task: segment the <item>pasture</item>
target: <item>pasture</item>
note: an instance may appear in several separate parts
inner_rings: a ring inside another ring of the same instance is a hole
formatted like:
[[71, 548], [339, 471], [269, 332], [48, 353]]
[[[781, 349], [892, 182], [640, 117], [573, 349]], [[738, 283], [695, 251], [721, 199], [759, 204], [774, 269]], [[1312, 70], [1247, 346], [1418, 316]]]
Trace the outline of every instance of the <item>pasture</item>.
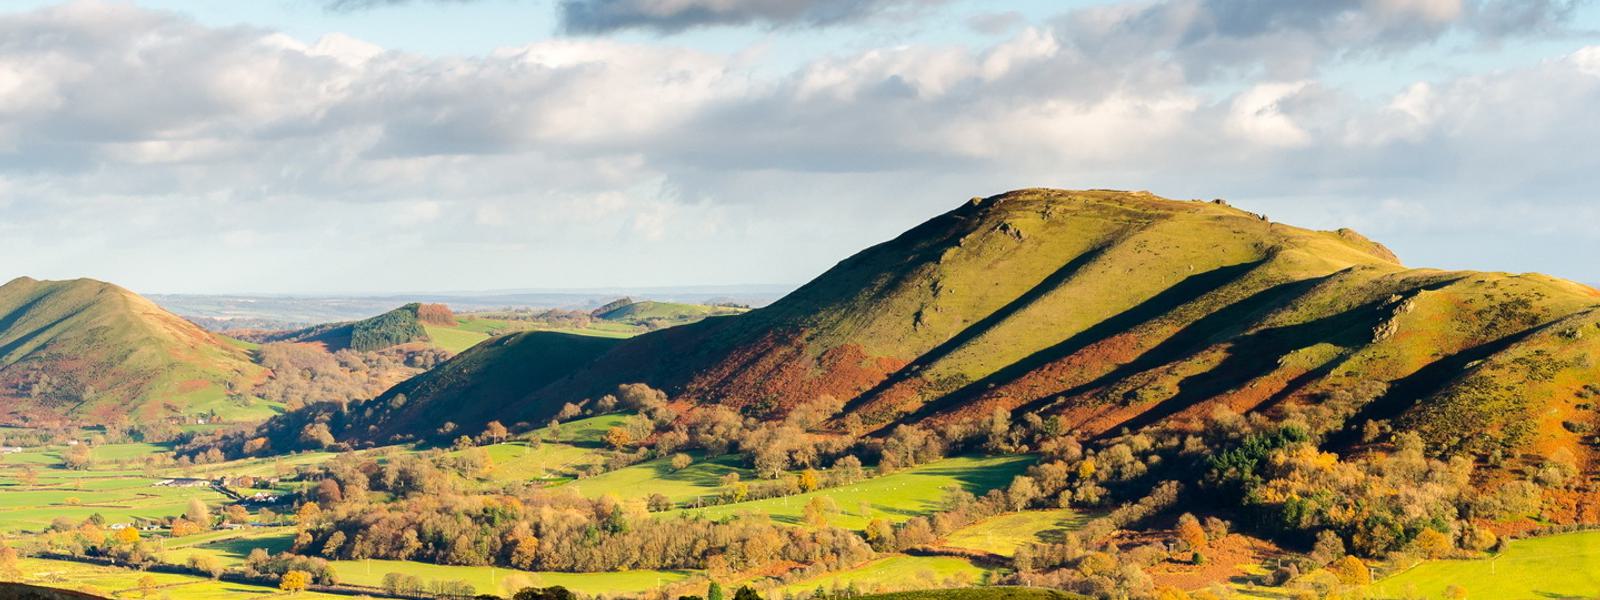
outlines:
[[863, 529], [872, 519], [881, 518], [891, 522], [899, 522], [934, 512], [948, 487], [958, 487], [977, 495], [1008, 485], [1014, 476], [1023, 472], [1034, 460], [1032, 456], [993, 456], [948, 458], [884, 476], [872, 478], [853, 484], [796, 495], [694, 509], [682, 509], [662, 514], [690, 513], [717, 519], [743, 512], [766, 513], [779, 523], [801, 524], [805, 505], [815, 496], [825, 496], [832, 499], [840, 511], [829, 518], [830, 525], [853, 529]]
[[1471, 598], [1490, 598], [1507, 600], [1561, 598], [1593, 598], [1600, 594], [1600, 530], [1515, 540], [1509, 543], [1507, 549], [1497, 557], [1468, 560], [1438, 560], [1428, 561], [1374, 583], [1374, 596], [1380, 598], [1443, 598], [1445, 589], [1452, 585], [1464, 588]]
[[[66, 561], [30, 558], [23, 558], [19, 562], [23, 582], [42, 586], [76, 590], [110, 598], [143, 598], [140, 581], [147, 577], [154, 586], [149, 597], [156, 598], [168, 597], [186, 600], [231, 600], [241, 598], [263, 598], [280, 596], [284, 592], [272, 587], [216, 581], [205, 577], [163, 573], [155, 573]], [[307, 591], [298, 593], [293, 597], [313, 600], [347, 599], [351, 597]]]
[[1027, 543], [1047, 543], [1060, 541], [1064, 533], [1080, 527], [1088, 518], [1081, 513], [1068, 509], [1031, 510], [994, 516], [958, 530], [947, 536], [943, 544], [948, 547], [983, 551], [1002, 556], [1011, 557], [1018, 546]]
[[845, 589], [853, 583], [859, 592], [868, 593], [976, 585], [981, 582], [986, 570], [962, 558], [943, 556], [916, 556], [895, 555], [875, 560], [856, 568], [827, 574], [823, 576], [796, 582], [780, 589], [784, 592], [796, 594], [813, 591], [819, 587], [827, 590], [835, 588]]

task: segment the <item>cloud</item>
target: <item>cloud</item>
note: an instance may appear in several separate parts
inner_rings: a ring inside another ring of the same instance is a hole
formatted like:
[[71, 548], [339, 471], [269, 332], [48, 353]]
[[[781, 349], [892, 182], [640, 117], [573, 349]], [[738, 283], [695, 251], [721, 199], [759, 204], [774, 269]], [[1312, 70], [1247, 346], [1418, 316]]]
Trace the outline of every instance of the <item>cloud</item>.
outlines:
[[1571, 34], [1571, 19], [1581, 0], [1324, 0], [1309, 2], [1261, 2], [1254, 0], [1168, 0], [1146, 4], [1118, 3], [1074, 11], [1061, 18], [1061, 29], [1079, 47], [1097, 59], [1118, 62], [1141, 61], [1156, 57], [1183, 65], [1194, 79], [1216, 78], [1260, 68], [1277, 80], [1306, 77], [1327, 61], [1342, 58], [1389, 55], [1441, 40], [1447, 33], [1458, 32], [1485, 44], [1497, 44], [1509, 38]]
[[650, 30], [661, 33], [675, 33], [699, 27], [753, 25], [775, 28], [799, 27], [812, 28], [859, 22], [891, 12], [913, 11], [942, 3], [942, 0], [560, 0], [560, 23], [567, 32], [579, 34], [599, 34], [628, 29]]
[[[0, 18], [0, 256], [27, 257], [25, 269], [42, 276], [99, 275], [147, 290], [262, 290], [269, 280], [306, 289], [394, 289], [798, 281], [967, 197], [1035, 185], [1145, 189], [1177, 197], [1224, 197], [1284, 221], [1322, 227], [1357, 226], [1395, 247], [1412, 263], [1548, 271], [1600, 281], [1588, 257], [1600, 251], [1600, 236], [1583, 217], [1597, 210], [1591, 173], [1600, 171], [1592, 140], [1600, 138], [1600, 46], [1511, 68], [1405, 82], [1386, 94], [1356, 93], [1314, 76], [1278, 77], [1275, 70], [1236, 70], [1219, 86], [1196, 81], [1191, 58], [1159, 51], [1104, 61], [1110, 41], [1081, 35], [1091, 20], [1115, 30], [1150, 7], [1077, 14], [1046, 27], [1020, 28], [981, 48], [909, 44], [818, 57], [782, 74], [756, 68], [741, 55], [589, 37], [547, 40], [473, 57], [429, 57], [390, 51], [344, 35], [306, 42], [257, 28], [204, 26], [180, 16], [117, 4], [82, 3]], [[1418, 1], [1385, 3], [1389, 22], [1462, 22], [1482, 6]], [[1327, 17], [1290, 12], [1266, 20], [1277, 25], [1209, 27], [1239, 39], [1284, 38], [1272, 28], [1329, 28]]]
[[477, 1], [479, 0], [317, 0], [328, 10], [338, 12], [351, 12], [411, 4], [417, 1], [444, 4], [463, 4]]

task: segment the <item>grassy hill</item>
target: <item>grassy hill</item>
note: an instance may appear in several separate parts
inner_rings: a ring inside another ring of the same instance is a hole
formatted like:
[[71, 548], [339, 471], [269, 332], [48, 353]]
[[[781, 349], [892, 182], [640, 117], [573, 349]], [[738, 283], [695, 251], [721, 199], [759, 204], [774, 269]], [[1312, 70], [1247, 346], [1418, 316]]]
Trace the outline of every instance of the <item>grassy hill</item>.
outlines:
[[93, 280], [47, 281], [19, 278], [0, 287], [0, 411], [0, 418], [8, 422], [47, 423], [55, 419], [100, 424], [123, 418], [150, 418], [172, 414], [190, 414], [198, 405], [215, 403], [225, 397], [228, 387], [258, 380], [262, 370], [249, 361], [245, 348], [164, 311], [146, 299], [118, 286]]
[[[1277, 414], [1338, 399], [1352, 429], [1372, 420], [1420, 432], [1433, 449], [1549, 453], [1564, 449], [1586, 458], [1585, 386], [1600, 379], [1600, 290], [1546, 276], [1408, 269], [1386, 248], [1349, 230], [1313, 231], [1280, 224], [1219, 202], [1172, 201], [1141, 192], [1032, 190], [975, 200], [844, 261], [787, 297], [766, 308], [636, 336], [554, 378], [522, 381], [515, 395], [496, 395], [497, 410], [537, 423], [568, 401], [595, 396], [622, 382], [641, 381], [666, 390], [676, 399], [726, 404], [756, 416], [781, 414], [798, 402], [832, 394], [873, 431], [908, 422], [944, 422], [988, 414], [996, 408], [1061, 416], [1067, 426], [1090, 434], [1194, 422], [1218, 407]], [[431, 398], [471, 407], [479, 403], [466, 384], [437, 381], [427, 383]], [[528, 366], [486, 355], [472, 369], [479, 373], [515, 372]], [[422, 432], [426, 421], [410, 426], [397, 416], [383, 430]]]
[[[424, 314], [439, 311], [443, 306], [411, 303], [379, 315], [357, 321], [324, 324], [302, 329], [283, 332], [273, 332], [247, 336], [252, 341], [264, 343], [277, 342], [288, 342], [320, 344], [331, 352], [348, 348], [359, 351], [374, 351], [411, 343], [431, 341], [426, 326]], [[434, 317], [431, 322], [437, 322], [440, 317]]]
[[743, 308], [655, 301], [646, 300], [626, 303], [619, 306], [597, 312], [595, 316], [602, 319], [644, 327], [657, 328], [684, 324], [701, 320], [707, 317], [737, 314], [745, 312]]

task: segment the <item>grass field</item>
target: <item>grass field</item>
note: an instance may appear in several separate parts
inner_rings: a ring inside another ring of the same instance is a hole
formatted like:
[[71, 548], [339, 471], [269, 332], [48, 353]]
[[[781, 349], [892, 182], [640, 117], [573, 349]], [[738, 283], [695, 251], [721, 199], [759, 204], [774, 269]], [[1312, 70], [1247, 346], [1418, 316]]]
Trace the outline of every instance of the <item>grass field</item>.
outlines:
[[1490, 598], [1508, 600], [1562, 598], [1593, 598], [1600, 594], [1600, 530], [1512, 541], [1500, 556], [1490, 559], [1429, 561], [1375, 583], [1374, 588], [1377, 598], [1407, 598], [1411, 597], [1442, 598], [1446, 586], [1456, 585], [1465, 589], [1472, 598]]
[[1063, 533], [1081, 526], [1088, 519], [1085, 515], [1069, 509], [1033, 510], [1000, 515], [975, 523], [952, 533], [945, 539], [943, 546], [984, 551], [1003, 556], [1011, 556], [1017, 547], [1025, 543], [1045, 543], [1059, 541]]
[[[284, 593], [275, 588], [245, 584], [214, 581], [209, 578], [175, 574], [155, 573], [66, 561], [26, 558], [18, 562], [24, 576], [22, 582], [49, 587], [77, 590], [106, 597], [129, 598], [143, 598], [138, 584], [142, 578], [149, 576], [156, 585], [151, 598], [171, 597], [186, 600], [230, 600], [238, 598], [262, 598], [278, 596]], [[347, 599], [351, 597], [313, 592], [300, 592], [293, 597], [314, 600]]]
[[468, 315], [458, 317], [456, 327], [425, 324], [424, 328], [434, 345], [450, 352], [459, 353], [495, 335], [525, 331], [546, 331], [617, 338], [630, 337], [647, 330], [627, 323], [597, 320], [586, 327], [558, 327], [539, 322], [478, 317]]
[[879, 559], [857, 568], [833, 573], [785, 586], [782, 590], [791, 593], [809, 592], [820, 586], [825, 589], [844, 588], [854, 583], [858, 591], [868, 593], [974, 585], [980, 582], [985, 569], [961, 558], [942, 556], [923, 557], [898, 555]]
[[571, 483], [583, 496], [591, 498], [612, 495], [621, 498], [636, 498], [655, 493], [663, 494], [676, 504], [704, 496], [718, 493], [720, 477], [735, 471], [745, 480], [753, 476], [750, 471], [739, 467], [740, 456], [728, 455], [709, 460], [698, 460], [681, 471], [673, 471], [667, 458], [653, 460]]
[[1034, 460], [1032, 456], [997, 456], [949, 458], [888, 475], [865, 480], [856, 484], [785, 497], [723, 505], [700, 509], [685, 509], [665, 514], [687, 512], [717, 519], [746, 511], [767, 513], [777, 522], [800, 524], [805, 506], [814, 496], [831, 496], [841, 512], [830, 518], [830, 525], [861, 530], [872, 518], [883, 518], [894, 523], [933, 512], [949, 486], [959, 486], [977, 495], [1008, 484], [1014, 476], [1024, 471]]
[[[341, 583], [369, 586], [381, 586], [384, 575], [395, 572], [417, 576], [425, 581], [464, 581], [473, 585], [479, 593], [508, 594], [515, 591], [506, 589], [508, 576], [512, 584], [561, 585], [585, 594], [631, 594], [649, 590], [690, 577], [691, 571], [631, 571], [600, 573], [527, 572], [504, 568], [443, 565], [417, 562], [382, 560], [341, 560], [331, 562]], [[240, 566], [253, 548], [262, 548], [274, 553], [289, 549], [294, 533], [293, 528], [284, 527], [226, 535], [203, 534], [176, 541], [180, 546], [169, 543], [163, 561], [181, 564], [194, 554], [215, 556], [228, 566]]]

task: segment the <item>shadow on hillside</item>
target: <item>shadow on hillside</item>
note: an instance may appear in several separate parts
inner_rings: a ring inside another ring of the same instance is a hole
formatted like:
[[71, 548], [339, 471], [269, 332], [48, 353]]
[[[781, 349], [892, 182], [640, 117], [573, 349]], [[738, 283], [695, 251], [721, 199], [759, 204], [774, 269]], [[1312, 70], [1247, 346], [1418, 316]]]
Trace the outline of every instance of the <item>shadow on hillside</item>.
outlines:
[[1430, 363], [1407, 376], [1393, 381], [1383, 395], [1365, 405], [1348, 421], [1345, 428], [1330, 436], [1324, 446], [1334, 448], [1352, 445], [1359, 436], [1357, 425], [1376, 420], [1388, 420], [1399, 416], [1422, 400], [1441, 391], [1473, 363], [1490, 357], [1544, 329], [1550, 323], [1545, 323], [1450, 355]]
[[1214, 290], [1234, 282], [1265, 262], [1261, 260], [1222, 267], [1188, 277], [1137, 305], [1102, 321], [1052, 346], [1034, 353], [991, 374], [966, 385], [954, 392], [924, 405], [910, 416], [910, 420], [918, 420], [937, 413], [951, 406], [965, 402], [991, 388], [1014, 381], [1039, 368], [1070, 356], [1099, 341], [1161, 316]]
[[1333, 277], [1327, 276], [1279, 284], [1257, 292], [1194, 321], [1138, 357], [1087, 383], [1037, 398], [1019, 408], [1017, 412], [1027, 412], [1041, 408], [1058, 397], [1072, 397], [1113, 383], [1127, 377], [1192, 356], [1219, 340], [1246, 330], [1263, 316], [1285, 305]]
[[995, 311], [966, 327], [951, 338], [923, 354], [847, 404], [843, 412], [847, 414], [891, 387], [908, 379], [924, 368], [947, 356], [968, 342], [997, 325], [1063, 284], [1106, 251], [1105, 245], [1091, 249], [1073, 258], [1020, 295]]
[[[1157, 422], [1208, 399], [1237, 388], [1277, 369], [1279, 360], [1291, 351], [1324, 343], [1345, 348], [1355, 348], [1372, 343], [1377, 327], [1394, 316], [1394, 309], [1404, 302], [1385, 299], [1369, 302], [1336, 314], [1298, 324], [1266, 329], [1240, 337], [1230, 343], [1226, 358], [1214, 368], [1186, 378], [1180, 382], [1178, 393], [1123, 423], [1122, 426], [1135, 430]], [[1442, 288], [1457, 280], [1453, 279], [1417, 287], [1405, 293], [1407, 300], [1423, 292]]]

